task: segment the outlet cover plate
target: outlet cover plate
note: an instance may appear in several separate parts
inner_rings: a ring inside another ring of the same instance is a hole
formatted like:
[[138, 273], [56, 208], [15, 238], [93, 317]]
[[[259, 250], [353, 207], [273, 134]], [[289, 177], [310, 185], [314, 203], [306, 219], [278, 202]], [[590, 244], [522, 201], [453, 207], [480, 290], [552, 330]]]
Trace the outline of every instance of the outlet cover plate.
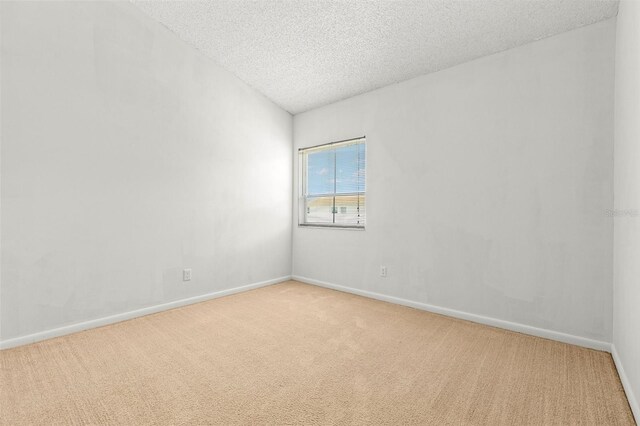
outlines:
[[190, 281], [192, 278], [192, 269], [188, 268], [189, 269], [183, 269], [183, 281]]

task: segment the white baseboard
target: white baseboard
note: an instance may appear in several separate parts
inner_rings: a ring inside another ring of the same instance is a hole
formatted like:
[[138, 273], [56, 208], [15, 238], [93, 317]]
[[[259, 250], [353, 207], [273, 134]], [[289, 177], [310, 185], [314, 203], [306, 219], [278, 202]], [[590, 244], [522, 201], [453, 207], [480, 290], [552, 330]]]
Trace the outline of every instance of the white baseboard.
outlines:
[[200, 302], [242, 292], [266, 286], [289, 280], [292, 276], [284, 276], [278, 278], [237, 287], [183, 299], [109, 316], [77, 323], [57, 328], [0, 341], [0, 350], [7, 349], [73, 333], [107, 325], [175, 308]]
[[295, 275], [291, 279], [310, 284], [315, 285], [362, 296], [388, 302], [406, 306], [430, 312], [483, 324], [504, 329], [571, 344], [607, 352], [611, 352], [611, 345], [610, 343], [577, 336], [498, 319], [428, 304], [409, 300], [368, 291], [343, 286], [313, 279]]
[[621, 360], [614, 344], [611, 345], [612, 349], [611, 353], [619, 376], [632, 412], [635, 418], [636, 423], [640, 422], [640, 406], [638, 400], [635, 395], [628, 377], [626, 374]]

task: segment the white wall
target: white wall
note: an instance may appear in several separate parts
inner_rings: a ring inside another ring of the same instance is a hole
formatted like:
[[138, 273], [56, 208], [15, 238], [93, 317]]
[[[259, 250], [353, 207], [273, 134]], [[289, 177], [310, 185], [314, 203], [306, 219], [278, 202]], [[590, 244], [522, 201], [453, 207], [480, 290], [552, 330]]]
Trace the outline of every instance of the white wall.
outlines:
[[614, 174], [615, 207], [614, 232], [614, 299], [613, 342], [621, 365], [618, 365], [628, 398], [633, 409], [636, 419], [640, 421], [640, 76], [640, 2], [622, 0], [620, 4], [617, 20], [617, 28], [615, 90], [615, 151]]
[[[298, 228], [293, 221], [294, 276], [350, 287], [610, 343], [612, 322], [612, 221], [604, 212], [612, 207], [614, 42], [616, 20], [609, 20], [294, 116], [294, 143], [296, 148], [367, 135], [367, 230], [355, 231]], [[380, 264], [388, 266], [388, 278], [378, 277]], [[294, 188], [294, 209], [297, 213], [297, 188]]]
[[[2, 67], [3, 57], [1, 49], [2, 43], [2, 31], [0, 26], [0, 190], [1, 192], [2, 182], [1, 184], [2, 178], [1, 168], [2, 162], [2, 137], [3, 133], [2, 128], [2, 83], [1, 85], [2, 77]], [[1, 282], [2, 274], [2, 263], [0, 260], [0, 342], [2, 342], [2, 286]], [[2, 218], [2, 198], [0, 194], [0, 259], [1, 257], [1, 240]], [[3, 8], [0, 1], [0, 24], [2, 23]]]
[[[95, 2], [2, 2], [2, 147], [1, 151], [2, 339], [8, 339], [82, 321], [291, 274], [291, 116], [209, 60], [129, 3]], [[182, 283], [181, 274], [183, 267], [193, 268], [193, 282]]]

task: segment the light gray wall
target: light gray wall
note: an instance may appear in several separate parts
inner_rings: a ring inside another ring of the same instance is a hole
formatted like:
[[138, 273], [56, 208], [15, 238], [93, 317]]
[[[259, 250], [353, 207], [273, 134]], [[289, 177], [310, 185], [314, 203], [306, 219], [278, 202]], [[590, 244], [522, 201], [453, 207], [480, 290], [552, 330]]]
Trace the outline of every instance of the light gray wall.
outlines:
[[[612, 315], [612, 222], [604, 212], [612, 206], [614, 42], [615, 20], [609, 20], [294, 116], [294, 149], [365, 135], [367, 139], [367, 230], [355, 231], [298, 228], [295, 216], [293, 233], [294, 275], [584, 337], [610, 342]], [[379, 265], [388, 266], [388, 278], [379, 277]], [[294, 212], [298, 212], [297, 188], [294, 188]]]
[[[2, 2], [2, 150], [1, 154], [2, 230], [2, 339], [7, 339], [91, 319], [291, 274], [291, 171], [292, 117], [215, 64], [129, 3], [97, 2]], [[184, 267], [193, 268], [193, 282], [181, 282]]]
[[[2, 31], [0, 27], [0, 191], [1, 193], [2, 181], [2, 175], [1, 171], [2, 159], [2, 138], [3, 134], [2, 127], [2, 83], [1, 85], [2, 77], [2, 65], [3, 57], [1, 49], [2, 43]], [[2, 284], [1, 280], [2, 276], [2, 262], [0, 261], [0, 342], [2, 342]], [[0, 258], [1, 260], [1, 247], [2, 243], [1, 240], [2, 218], [2, 198], [0, 194]], [[2, 2], [0, 2], [0, 25], [3, 19], [2, 17], [3, 11]]]
[[624, 369], [624, 374], [631, 384], [632, 394], [626, 392], [639, 422], [640, 409], [640, 192], [640, 1], [621, 1], [617, 21], [615, 111], [615, 151], [614, 174], [615, 207], [614, 232], [614, 303], [613, 342]]

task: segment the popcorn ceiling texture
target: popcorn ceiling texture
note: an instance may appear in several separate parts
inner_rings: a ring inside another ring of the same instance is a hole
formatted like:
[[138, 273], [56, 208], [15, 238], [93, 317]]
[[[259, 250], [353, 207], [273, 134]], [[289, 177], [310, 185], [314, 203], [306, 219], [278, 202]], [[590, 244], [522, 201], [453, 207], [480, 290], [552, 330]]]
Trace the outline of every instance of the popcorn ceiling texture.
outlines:
[[295, 114], [397, 82], [435, 71], [615, 16], [619, 2], [607, 0], [489, 0], [467, 1], [435, 0], [403, 1], [329, 1], [311, 0], [257, 1], [219, 0], [206, 2], [160, 1], [132, 0], [137, 6], [188, 42], [291, 113]]

